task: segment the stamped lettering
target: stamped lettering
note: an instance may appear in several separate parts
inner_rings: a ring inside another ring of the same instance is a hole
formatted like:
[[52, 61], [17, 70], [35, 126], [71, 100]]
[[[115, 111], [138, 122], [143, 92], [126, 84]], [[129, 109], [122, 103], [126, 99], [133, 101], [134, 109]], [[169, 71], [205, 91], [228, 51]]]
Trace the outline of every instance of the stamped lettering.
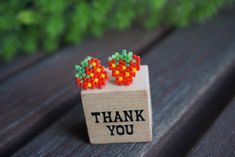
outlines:
[[[119, 136], [126, 135], [133, 135], [134, 131], [134, 126], [133, 122], [138, 122], [145, 121], [145, 119], [143, 115], [144, 110], [126, 110], [122, 111], [111, 111], [95, 112], [91, 112], [91, 115], [94, 119], [94, 123], [113, 123], [109, 125], [105, 125], [107, 129], [107, 130], [110, 134], [110, 136], [121, 135]], [[121, 124], [124, 123], [126, 124]], [[116, 123], [118, 124], [115, 124]]]

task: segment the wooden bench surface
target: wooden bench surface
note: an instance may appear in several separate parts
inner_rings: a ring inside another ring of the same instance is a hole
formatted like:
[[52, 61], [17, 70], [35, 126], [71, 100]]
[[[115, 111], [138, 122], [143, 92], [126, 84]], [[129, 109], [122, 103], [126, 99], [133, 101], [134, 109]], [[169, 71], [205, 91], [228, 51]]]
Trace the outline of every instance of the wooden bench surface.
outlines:
[[41, 62], [19, 73], [5, 81], [2, 82], [0, 89], [0, 100], [1, 104], [0, 115], [0, 129], [1, 127], [0, 136], [1, 141], [0, 144], [0, 154], [6, 154], [15, 150], [32, 138], [39, 132], [71, 108], [76, 105], [76, 101], [80, 100], [79, 95], [80, 90], [74, 86], [74, 64], [77, 63], [87, 55], [95, 56], [105, 61], [109, 54], [121, 48], [125, 48], [137, 50], [148, 48], [152, 42], [160, 38], [163, 34], [167, 32], [164, 28], [159, 28], [158, 30], [146, 33], [145, 31], [138, 29], [133, 29], [122, 32], [110, 33], [101, 39], [91, 39], [83, 43], [79, 46], [66, 49], [62, 52], [54, 56], [49, 57]]
[[[68, 48], [57, 54], [42, 59], [31, 66], [32, 62], [28, 61], [23, 67], [19, 62], [19, 69], [2, 73], [0, 85], [0, 101], [1, 105], [0, 112], [0, 156], [10, 155], [17, 156], [110, 156], [160, 156], [185, 155], [189, 152], [193, 156], [203, 138], [202, 134], [206, 132], [205, 137], [209, 136], [206, 131], [215, 119], [234, 95], [235, 87], [234, 83], [235, 75], [235, 12], [226, 11], [200, 25], [193, 25], [187, 28], [172, 30], [161, 28], [154, 31], [148, 32], [135, 28], [122, 32], [112, 32], [99, 39], [89, 39], [78, 46]], [[137, 143], [94, 145], [89, 144], [80, 97], [80, 90], [75, 87], [73, 79], [73, 65], [88, 55], [95, 56], [105, 62], [110, 53], [122, 48], [137, 50], [142, 58], [142, 64], [149, 64], [150, 72], [153, 118], [153, 141], [149, 143]], [[12, 66], [2, 67], [3, 70], [11, 67]]]
[[226, 157], [230, 157], [235, 156], [235, 97], [228, 105], [225, 109], [212, 125], [209, 129], [201, 138], [189, 153], [189, 156], [194, 157], [203, 156], [207, 156], [222, 157], [220, 156]]

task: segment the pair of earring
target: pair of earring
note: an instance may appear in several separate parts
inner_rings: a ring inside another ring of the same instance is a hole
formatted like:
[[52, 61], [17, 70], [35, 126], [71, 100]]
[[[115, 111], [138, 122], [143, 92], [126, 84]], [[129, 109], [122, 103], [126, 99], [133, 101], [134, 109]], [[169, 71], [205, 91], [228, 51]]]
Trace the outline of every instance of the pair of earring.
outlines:
[[[109, 75], [105, 68], [101, 63], [99, 59], [92, 57], [88, 56], [83, 60], [81, 62], [81, 66], [75, 65], [75, 77], [76, 85], [81, 87], [82, 89], [95, 88], [101, 88], [105, 86], [106, 85], [106, 81], [109, 79]], [[115, 83], [118, 85], [130, 85], [133, 81], [133, 77], [137, 76], [136, 75], [136, 72], [140, 70], [140, 57], [135, 54], [131, 52], [127, 52], [127, 51], [123, 49], [121, 53], [117, 52], [108, 58], [108, 69], [112, 71], [112, 76], [115, 77]]]

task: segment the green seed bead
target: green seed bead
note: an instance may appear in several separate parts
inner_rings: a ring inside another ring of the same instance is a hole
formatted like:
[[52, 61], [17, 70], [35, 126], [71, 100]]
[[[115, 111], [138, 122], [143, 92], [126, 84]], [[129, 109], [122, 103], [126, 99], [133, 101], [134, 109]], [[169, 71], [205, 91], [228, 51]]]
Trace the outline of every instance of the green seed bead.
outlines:
[[77, 72], [75, 75], [75, 78], [78, 78], [80, 76]]
[[122, 51], [123, 54], [126, 54], [127, 52], [126, 48], [125, 50], [124, 48]]
[[75, 70], [80, 70], [82, 68], [80, 66], [76, 65], [75, 66]]

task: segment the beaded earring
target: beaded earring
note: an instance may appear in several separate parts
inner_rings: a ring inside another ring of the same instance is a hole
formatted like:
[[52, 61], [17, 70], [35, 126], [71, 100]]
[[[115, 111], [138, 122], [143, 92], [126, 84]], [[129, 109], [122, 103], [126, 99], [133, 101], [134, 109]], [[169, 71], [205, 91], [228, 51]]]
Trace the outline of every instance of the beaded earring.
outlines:
[[133, 77], [135, 77], [136, 73], [136, 72], [140, 70], [140, 57], [134, 54], [132, 53], [134, 52], [127, 52], [126, 50], [122, 50], [122, 52], [121, 53], [117, 52], [108, 58], [108, 67], [112, 72], [112, 76], [116, 77], [115, 78], [115, 83], [118, 85], [130, 85], [133, 81]]
[[108, 74], [103, 65], [100, 64], [100, 60], [96, 58], [88, 56], [83, 60], [81, 62], [81, 66], [77, 65], [75, 65], [75, 79], [76, 85], [81, 87], [82, 89], [86, 89], [90, 88], [92, 89], [97, 88], [101, 88], [105, 86], [108, 78]]

